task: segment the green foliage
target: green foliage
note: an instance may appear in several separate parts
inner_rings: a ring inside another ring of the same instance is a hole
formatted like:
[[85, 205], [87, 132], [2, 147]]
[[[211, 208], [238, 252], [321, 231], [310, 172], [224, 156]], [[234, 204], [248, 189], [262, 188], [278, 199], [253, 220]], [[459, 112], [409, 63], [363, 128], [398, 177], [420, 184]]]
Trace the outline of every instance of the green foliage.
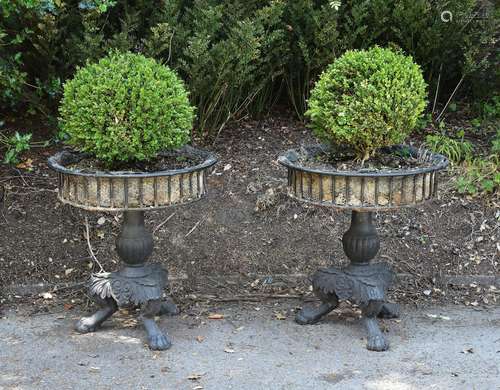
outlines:
[[402, 142], [415, 127], [425, 107], [426, 86], [419, 67], [413, 62], [412, 58], [388, 49], [376, 47], [366, 50], [348, 51], [328, 67], [319, 79], [311, 93], [307, 114], [311, 119], [311, 125], [316, 135], [321, 139], [337, 145], [347, 145], [353, 148], [360, 158], [365, 159], [378, 148]]
[[471, 195], [476, 195], [484, 193], [496, 193], [500, 188], [500, 129], [493, 138], [491, 144], [490, 152], [485, 155], [475, 155], [472, 144], [464, 139], [464, 132], [458, 133], [459, 139], [451, 138], [443, 134], [431, 134], [426, 137], [426, 146], [430, 149], [447, 157], [453, 162], [457, 169], [456, 189], [461, 193]]
[[443, 134], [430, 134], [426, 136], [425, 143], [430, 150], [443, 155], [447, 157], [452, 163], [457, 164], [466, 160], [470, 160], [473, 155], [473, 147], [471, 143], [463, 139], [463, 135], [461, 139], [451, 138]]
[[489, 99], [485, 101], [480, 101], [475, 103], [473, 107], [475, 112], [479, 117], [474, 119], [479, 127], [482, 121], [498, 121], [500, 118], [500, 95], [496, 94]]
[[496, 156], [500, 156], [500, 129], [498, 129], [495, 137], [493, 138], [492, 143], [492, 147], [491, 149], [492, 153], [498, 155]]
[[477, 157], [469, 161], [464, 164], [464, 173], [458, 177], [456, 182], [457, 190], [461, 193], [465, 193], [471, 195], [476, 195], [482, 193], [492, 193], [497, 192], [500, 188], [500, 160], [497, 153], [484, 158], [485, 157]]
[[[342, 16], [338, 23], [343, 49], [360, 48], [365, 49], [376, 44], [383, 45], [392, 44], [411, 54], [416, 62], [422, 67], [432, 94], [436, 92], [438, 78], [440, 82], [438, 97], [446, 99], [455, 87], [462, 76], [466, 77], [466, 88], [473, 88], [474, 92], [489, 95], [493, 89], [492, 84], [499, 83], [498, 55], [495, 45], [498, 40], [498, 25], [500, 18], [498, 2], [484, 2], [479, 0], [371, 0], [371, 1], [345, 0], [339, 12]], [[481, 83], [481, 91], [477, 87]]]
[[82, 151], [90, 153], [110, 165], [122, 161], [145, 160], [153, 158], [159, 150], [180, 147], [189, 141], [194, 114], [182, 82], [171, 69], [143, 56], [130, 53], [122, 54], [115, 52], [103, 58], [98, 63], [90, 64], [76, 71], [75, 78], [66, 82], [60, 108], [60, 127], [69, 137], [67, 142]]
[[19, 156], [21, 153], [30, 149], [30, 142], [32, 137], [32, 133], [21, 134], [16, 131], [14, 135], [10, 137], [6, 137], [0, 134], [0, 142], [6, 149], [3, 161], [4, 164], [8, 164], [15, 165], [19, 163]]
[[[411, 55], [422, 68], [433, 96], [440, 78], [438, 100], [446, 100], [461, 78], [465, 77], [460, 89], [491, 97], [491, 90], [498, 89], [499, 75], [496, 28], [499, 18], [498, 6], [486, 12], [482, 0], [296, 0], [292, 1], [278, 0], [175, 0], [158, 2], [143, 0], [0, 0], [0, 110], [41, 113], [49, 117], [54, 113], [62, 94], [62, 83], [88, 60], [95, 62], [112, 49], [142, 53], [174, 68], [189, 86], [191, 103], [197, 107], [199, 132], [213, 134], [229, 119], [240, 118], [248, 114], [265, 114], [277, 103], [293, 108], [300, 117], [304, 113], [311, 86], [324, 69], [347, 50], [368, 48], [374, 45], [396, 47]], [[452, 12], [453, 19], [445, 23], [441, 18], [442, 11]]]

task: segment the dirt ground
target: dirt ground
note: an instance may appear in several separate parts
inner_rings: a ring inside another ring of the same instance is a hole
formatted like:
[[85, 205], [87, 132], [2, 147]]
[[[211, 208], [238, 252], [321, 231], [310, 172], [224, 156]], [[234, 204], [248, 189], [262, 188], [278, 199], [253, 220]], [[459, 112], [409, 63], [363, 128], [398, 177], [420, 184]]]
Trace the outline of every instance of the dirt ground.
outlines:
[[[309, 131], [299, 122], [281, 116], [259, 121], [245, 121], [224, 129], [214, 145], [200, 145], [216, 153], [219, 161], [209, 179], [209, 195], [197, 203], [147, 213], [147, 225], [154, 233], [156, 247], [151, 260], [163, 263], [175, 278], [174, 291], [177, 299], [190, 299], [236, 297], [255, 299], [266, 296], [301, 296], [310, 294], [306, 276], [321, 266], [346, 263], [340, 240], [349, 223], [349, 212], [303, 205], [286, 197], [286, 170], [275, 161], [284, 150], [315, 142]], [[47, 167], [46, 160], [58, 147], [35, 148], [22, 156], [31, 170], [0, 165], [0, 284], [3, 288], [3, 303], [16, 303], [17, 285], [31, 286], [40, 283], [64, 288], [52, 289], [52, 297], [60, 296], [76, 305], [83, 294], [71, 286], [85, 281], [94, 267], [85, 236], [85, 217], [90, 229], [90, 242], [98, 259], [106, 270], [115, 270], [120, 262], [114, 251], [114, 241], [119, 229], [120, 216], [116, 214], [86, 212], [60, 203], [56, 197], [56, 177]], [[475, 306], [500, 303], [499, 287], [471, 283], [449, 284], [446, 278], [451, 275], [479, 275], [493, 278], [499, 274], [500, 234], [500, 211], [496, 199], [468, 198], [455, 192], [452, 184], [453, 176], [448, 172], [441, 175], [439, 198], [415, 208], [376, 214], [376, 224], [383, 243], [378, 258], [389, 262], [401, 276], [391, 292], [394, 299], [418, 304], [445, 301]]]

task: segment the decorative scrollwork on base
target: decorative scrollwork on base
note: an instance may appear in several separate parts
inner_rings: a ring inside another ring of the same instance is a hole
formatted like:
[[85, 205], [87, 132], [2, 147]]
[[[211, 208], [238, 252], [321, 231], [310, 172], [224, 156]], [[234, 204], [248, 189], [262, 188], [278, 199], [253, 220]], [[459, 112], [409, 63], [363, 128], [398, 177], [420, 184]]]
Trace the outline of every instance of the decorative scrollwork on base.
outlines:
[[317, 270], [312, 279], [313, 289], [326, 295], [334, 293], [341, 300], [348, 300], [360, 306], [365, 306], [371, 301], [385, 301], [385, 292], [393, 280], [393, 272], [387, 263], [368, 263], [370, 264], [358, 265], [352, 264], [345, 268], [331, 267]]
[[118, 272], [102, 273], [92, 275], [89, 284], [89, 291], [91, 296], [95, 296], [103, 300], [109, 298], [116, 300], [117, 305], [121, 307], [134, 305], [138, 306], [154, 300], [159, 300], [163, 297], [163, 292], [167, 284], [167, 271], [162, 268], [160, 264], [152, 263], [154, 264], [146, 264], [140, 267], [126, 267]]

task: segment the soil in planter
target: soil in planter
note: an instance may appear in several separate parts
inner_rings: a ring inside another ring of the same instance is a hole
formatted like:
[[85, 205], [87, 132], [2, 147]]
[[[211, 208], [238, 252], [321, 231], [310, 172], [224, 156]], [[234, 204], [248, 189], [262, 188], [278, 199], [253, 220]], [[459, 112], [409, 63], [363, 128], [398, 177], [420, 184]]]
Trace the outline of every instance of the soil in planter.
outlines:
[[404, 149], [402, 151], [387, 153], [379, 151], [363, 162], [351, 151], [347, 150], [334, 150], [330, 152], [319, 154], [313, 157], [304, 155], [299, 157], [299, 162], [304, 166], [310, 168], [335, 170], [340, 171], [374, 171], [425, 168], [432, 166], [429, 162], [410, 156], [409, 152], [405, 154]]
[[78, 170], [84, 173], [89, 173], [97, 171], [116, 171], [139, 172], [153, 172], [177, 169], [189, 168], [202, 163], [205, 160], [200, 156], [167, 155], [159, 156], [151, 160], [145, 161], [125, 162], [117, 163], [111, 168], [103, 163], [103, 162], [93, 157], [83, 159], [78, 162], [72, 164], [68, 164], [67, 168]]

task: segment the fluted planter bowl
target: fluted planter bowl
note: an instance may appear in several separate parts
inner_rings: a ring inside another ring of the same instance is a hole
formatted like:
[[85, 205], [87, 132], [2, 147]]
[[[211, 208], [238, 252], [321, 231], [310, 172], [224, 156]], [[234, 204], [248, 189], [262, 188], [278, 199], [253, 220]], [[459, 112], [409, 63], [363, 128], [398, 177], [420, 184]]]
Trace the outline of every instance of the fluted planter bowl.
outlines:
[[321, 154], [329, 151], [329, 147], [325, 145], [315, 145], [305, 147], [300, 150], [290, 150], [279, 156], [278, 161], [288, 169], [288, 187], [290, 196], [304, 202], [327, 206], [365, 211], [397, 208], [416, 205], [432, 198], [436, 195], [438, 183], [438, 171], [444, 169], [449, 163], [444, 156], [410, 146], [398, 145], [382, 149], [384, 153], [404, 152], [424, 163], [425, 167], [420, 168], [375, 170], [363, 169], [352, 171], [347, 171], [324, 168], [312, 168], [302, 165], [300, 161], [312, 159]]
[[89, 157], [85, 154], [67, 150], [58, 153], [49, 159], [48, 164], [58, 174], [58, 197], [61, 202], [89, 210], [112, 211], [135, 210], [148, 210], [168, 207], [172, 205], [193, 201], [202, 198], [206, 192], [206, 181], [208, 169], [216, 163], [216, 158], [211, 153], [188, 146], [173, 151], [163, 152], [159, 156], [196, 157], [203, 162], [186, 168], [145, 172], [111, 171], [94, 171], [74, 169], [67, 167]]

